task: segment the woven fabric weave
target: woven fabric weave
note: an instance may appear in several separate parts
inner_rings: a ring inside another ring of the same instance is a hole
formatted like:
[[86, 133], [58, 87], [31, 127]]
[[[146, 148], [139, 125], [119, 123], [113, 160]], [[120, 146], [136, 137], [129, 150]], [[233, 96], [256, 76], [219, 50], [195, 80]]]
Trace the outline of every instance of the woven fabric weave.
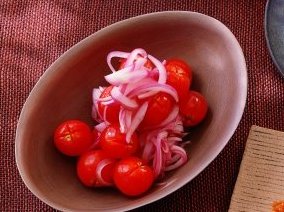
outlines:
[[14, 152], [16, 127], [21, 109], [31, 90], [45, 70], [63, 53], [73, 45], [94, 32], [115, 22], [139, 15], [152, 12], [170, 10], [196, 11], [213, 17], [219, 20], [229, 27], [240, 43], [245, 55], [248, 71], [248, 96], [246, 108], [242, 119], [234, 135], [220, 155], [196, 178], [175, 192], [160, 200], [135, 210], [138, 211], [213, 211], [220, 212], [228, 210], [232, 193], [237, 176], [249, 130], [253, 124], [277, 130], [284, 130], [284, 83], [283, 78], [277, 71], [268, 53], [264, 33], [264, 15], [266, 0], [260, 0], [146, 0], [27, 0], [1, 0], [0, 7], [1, 38], [0, 42], [1, 92], [0, 96], [1, 118], [1, 139], [0, 170], [1, 194], [0, 211], [55, 211], [39, 200], [27, 189], [22, 181], [16, 166]]

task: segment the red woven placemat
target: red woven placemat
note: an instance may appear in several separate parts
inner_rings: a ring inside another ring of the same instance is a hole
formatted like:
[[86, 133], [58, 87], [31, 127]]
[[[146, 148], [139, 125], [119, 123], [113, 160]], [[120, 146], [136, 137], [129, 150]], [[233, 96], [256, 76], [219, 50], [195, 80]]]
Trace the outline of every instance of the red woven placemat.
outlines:
[[70, 47], [87, 36], [108, 25], [127, 18], [151, 12], [169, 10], [176, 10], [197, 11], [215, 17], [229, 27], [238, 39], [244, 51], [248, 69], [248, 95], [247, 104], [243, 118], [236, 132], [228, 144], [218, 157], [200, 175], [180, 189], [168, 196], [156, 202], [138, 209], [140, 211], [228, 211], [230, 201], [249, 130], [252, 124], [284, 131], [284, 80], [277, 71], [270, 58], [266, 46], [263, 24], [265, 6], [266, 0], [178, 0], [111, 0], [96, 0], [92, 1], [84, 0], [63, 0], [59, 1], [47, 0], [2, 0], [0, 4], [1, 39], [0, 43], [1, 89], [0, 101], [1, 105], [1, 132], [0, 176], [1, 194], [0, 211], [52, 211], [53, 209], [41, 202], [26, 188], [21, 179], [15, 163], [14, 150], [14, 145], [16, 126], [21, 109], [29, 93], [48, 66]]

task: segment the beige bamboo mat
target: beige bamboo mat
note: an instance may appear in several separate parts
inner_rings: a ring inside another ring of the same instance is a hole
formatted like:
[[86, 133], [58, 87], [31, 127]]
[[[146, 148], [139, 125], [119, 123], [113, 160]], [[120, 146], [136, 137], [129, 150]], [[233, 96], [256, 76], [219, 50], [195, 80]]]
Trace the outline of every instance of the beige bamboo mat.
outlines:
[[284, 200], [284, 132], [277, 131], [256, 126], [252, 126], [249, 134], [240, 169], [230, 204], [229, 212], [240, 212], [242, 211], [249, 212], [253, 211], [258, 212], [270, 212], [272, 209], [272, 203], [277, 200]]

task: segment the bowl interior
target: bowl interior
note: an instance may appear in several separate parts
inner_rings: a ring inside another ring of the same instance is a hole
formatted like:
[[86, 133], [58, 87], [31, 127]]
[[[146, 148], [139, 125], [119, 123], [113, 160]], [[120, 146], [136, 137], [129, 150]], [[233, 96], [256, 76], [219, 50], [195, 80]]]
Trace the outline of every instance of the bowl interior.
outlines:
[[[236, 39], [226, 27], [216, 20], [207, 16], [190, 12], [164, 12], [141, 16], [114, 24], [88, 37], [73, 47], [58, 59], [45, 73], [32, 91], [25, 104], [19, 120], [16, 139], [16, 160], [21, 175], [28, 188], [43, 201], [55, 208], [62, 210], [95, 210], [99, 211], [110, 210], [128, 210], [152, 202], [172, 192], [191, 180], [205, 168], [219, 153], [233, 134], [241, 118], [245, 104], [246, 98], [247, 83], [246, 68], [242, 52]], [[166, 184], [153, 187], [146, 195], [138, 198], [128, 198], [111, 189], [89, 189], [81, 185], [76, 176], [75, 165], [76, 160], [65, 157], [56, 151], [53, 145], [53, 132], [57, 125], [66, 119], [81, 119], [93, 125], [94, 123], [91, 118], [91, 97], [92, 89], [106, 83], [102, 77], [109, 72], [106, 62], [106, 55], [113, 50], [129, 51], [138, 47], [143, 48], [150, 54], [160, 59], [175, 57], [184, 59], [191, 65], [193, 72], [193, 88], [203, 93], [208, 101], [210, 109], [207, 118], [199, 127], [192, 129], [190, 138], [192, 142], [188, 149], [191, 160], [181, 168], [169, 174], [165, 180]]]

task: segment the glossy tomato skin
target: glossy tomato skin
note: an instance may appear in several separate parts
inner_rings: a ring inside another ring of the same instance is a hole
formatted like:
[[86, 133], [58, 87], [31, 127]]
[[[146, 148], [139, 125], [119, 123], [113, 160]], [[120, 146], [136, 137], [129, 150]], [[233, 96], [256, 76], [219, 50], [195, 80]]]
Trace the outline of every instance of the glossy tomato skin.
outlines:
[[85, 123], [81, 121], [77, 120], [68, 120], [59, 125], [56, 129], [54, 133], [54, 143], [57, 149], [62, 153], [69, 156], [77, 156], [82, 154], [88, 150], [92, 145], [94, 142], [94, 136], [90, 127]]
[[178, 94], [180, 100], [181, 100], [186, 97], [192, 81], [192, 73], [191, 69], [183, 60], [177, 59], [168, 59], [166, 62], [165, 66], [167, 73], [167, 81], [166, 83], [170, 85], [174, 88], [175, 88]]
[[152, 168], [151, 168], [143, 162], [140, 158], [136, 157], [129, 157], [119, 161], [116, 165], [114, 169], [114, 177], [113, 175], [114, 182], [116, 186], [120, 191], [126, 195], [131, 196], [138, 196], [146, 192], [152, 185], [154, 181], [154, 174]]
[[180, 103], [180, 111], [183, 117], [183, 123], [185, 126], [192, 127], [198, 125], [205, 117], [207, 113], [208, 109], [208, 104], [206, 100], [203, 95], [198, 92], [194, 91], [189, 91], [187, 97], [184, 101]]
[[[93, 150], [88, 152], [87, 152], [80, 156], [77, 163], [77, 175], [79, 179], [85, 186], [90, 187], [101, 187], [106, 185], [103, 183], [98, 178], [96, 173], [97, 171], [98, 164], [103, 160], [110, 159], [110, 157], [105, 151], [101, 150]], [[107, 183], [112, 184], [113, 182], [113, 173], [115, 165], [115, 162], [105, 166], [102, 171], [102, 177]]]
[[140, 125], [140, 128], [145, 128], [153, 126], [158, 125], [167, 118], [171, 111], [172, 111], [175, 104], [175, 101], [172, 96], [168, 94], [163, 92], [160, 92], [148, 99], [149, 102], [147, 111], [143, 120]]
[[134, 132], [129, 143], [127, 143], [126, 138], [126, 134], [120, 132], [120, 129], [118, 125], [110, 125], [101, 133], [100, 140], [100, 145], [102, 149], [109, 153], [112, 157], [117, 158], [121, 158], [133, 155], [139, 150], [139, 141], [137, 136]]
[[[106, 120], [104, 121], [108, 121], [110, 123], [118, 123], [119, 121], [120, 104], [119, 104], [116, 102], [110, 103], [112, 104], [104, 105], [102, 102], [98, 102], [98, 112], [103, 119], [105, 118]], [[100, 97], [101, 98], [109, 97], [110, 95], [111, 90], [113, 89], [113, 86], [108, 86], [110, 87], [105, 88]], [[104, 115], [105, 113], [105, 117]]]

